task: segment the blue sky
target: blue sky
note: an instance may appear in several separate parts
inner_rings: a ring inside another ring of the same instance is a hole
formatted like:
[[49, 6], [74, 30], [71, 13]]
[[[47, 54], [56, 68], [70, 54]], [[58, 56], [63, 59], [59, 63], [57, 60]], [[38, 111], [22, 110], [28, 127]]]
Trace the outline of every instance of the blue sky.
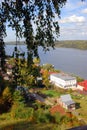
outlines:
[[59, 20], [60, 30], [60, 38], [58, 39], [63, 40], [87, 40], [87, 0], [84, 1], [86, 2], [81, 2], [81, 0], [68, 0], [66, 4], [61, 10], [61, 19]]
[[[65, 6], [61, 9], [61, 19], [58, 19], [60, 28], [60, 35], [59, 40], [87, 40], [87, 0], [84, 1], [86, 2], [81, 2], [81, 0], [67, 0], [67, 2]], [[15, 39], [15, 32], [12, 31], [11, 28], [7, 28], [7, 38], [6, 36], [5, 41], [15, 41], [16, 37]]]

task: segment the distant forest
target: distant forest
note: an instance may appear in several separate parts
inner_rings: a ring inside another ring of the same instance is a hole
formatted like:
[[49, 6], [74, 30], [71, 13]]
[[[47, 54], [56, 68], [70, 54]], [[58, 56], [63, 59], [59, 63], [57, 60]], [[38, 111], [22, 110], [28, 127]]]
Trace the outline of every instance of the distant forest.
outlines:
[[[16, 45], [16, 41], [9, 41], [4, 43], [6, 43], [6, 45]], [[17, 44], [20, 45], [24, 45], [26, 43], [23, 41], [17, 41]]]
[[[55, 47], [59, 47], [57, 48], [61, 47], [68, 48], [72, 48], [84, 50], [87, 50], [87, 40], [67, 40], [63, 41], [56, 41], [55, 43]], [[17, 42], [11, 41], [13, 42], [6, 42], [6, 45], [15, 45], [16, 43]], [[22, 45], [25, 44], [24, 41], [20, 41], [19, 43], [18, 41], [18, 44]]]
[[67, 40], [65, 41], [56, 41], [55, 46], [56, 47], [58, 47], [59, 49], [59, 47], [72, 48], [84, 50], [87, 50], [87, 40]]

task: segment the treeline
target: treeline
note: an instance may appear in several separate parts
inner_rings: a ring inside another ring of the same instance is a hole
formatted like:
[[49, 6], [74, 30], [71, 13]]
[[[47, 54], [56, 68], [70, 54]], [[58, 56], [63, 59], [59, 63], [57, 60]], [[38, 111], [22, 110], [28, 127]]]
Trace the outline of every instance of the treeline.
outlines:
[[[4, 43], [7, 45], [16, 45], [16, 41], [9, 41]], [[17, 44], [22, 45], [26, 44], [25, 43], [24, 41], [18, 41]]]
[[55, 47], [59, 47], [72, 48], [84, 50], [87, 50], [87, 40], [66, 40], [64, 41], [56, 41], [55, 43]]
[[[84, 50], [87, 50], [87, 40], [66, 40], [64, 41], [56, 41], [55, 43], [55, 47], [58, 47], [59, 49], [59, 47], [72, 48]], [[6, 45], [15, 45], [16, 43], [16, 41], [9, 41], [11, 42], [6, 42]], [[24, 45], [25, 44], [24, 41], [19, 41], [18, 44], [20, 45]]]

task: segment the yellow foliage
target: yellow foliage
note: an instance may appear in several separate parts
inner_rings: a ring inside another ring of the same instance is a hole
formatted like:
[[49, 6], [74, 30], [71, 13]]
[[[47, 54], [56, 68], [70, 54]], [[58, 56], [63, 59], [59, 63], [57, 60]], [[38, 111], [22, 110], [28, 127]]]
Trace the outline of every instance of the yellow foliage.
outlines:
[[11, 93], [9, 89], [9, 87], [6, 87], [3, 92], [2, 95], [2, 96], [5, 102], [6, 101], [11, 102], [12, 101], [12, 97]]

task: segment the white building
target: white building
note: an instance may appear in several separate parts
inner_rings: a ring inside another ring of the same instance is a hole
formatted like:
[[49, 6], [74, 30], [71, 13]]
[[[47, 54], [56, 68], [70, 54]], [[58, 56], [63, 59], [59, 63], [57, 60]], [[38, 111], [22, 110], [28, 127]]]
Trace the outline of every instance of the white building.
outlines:
[[77, 86], [77, 82], [76, 78], [71, 76], [67, 74], [61, 73], [54, 73], [56, 74], [51, 74], [50, 77], [50, 81], [57, 86], [65, 89], [69, 88], [73, 88]]

